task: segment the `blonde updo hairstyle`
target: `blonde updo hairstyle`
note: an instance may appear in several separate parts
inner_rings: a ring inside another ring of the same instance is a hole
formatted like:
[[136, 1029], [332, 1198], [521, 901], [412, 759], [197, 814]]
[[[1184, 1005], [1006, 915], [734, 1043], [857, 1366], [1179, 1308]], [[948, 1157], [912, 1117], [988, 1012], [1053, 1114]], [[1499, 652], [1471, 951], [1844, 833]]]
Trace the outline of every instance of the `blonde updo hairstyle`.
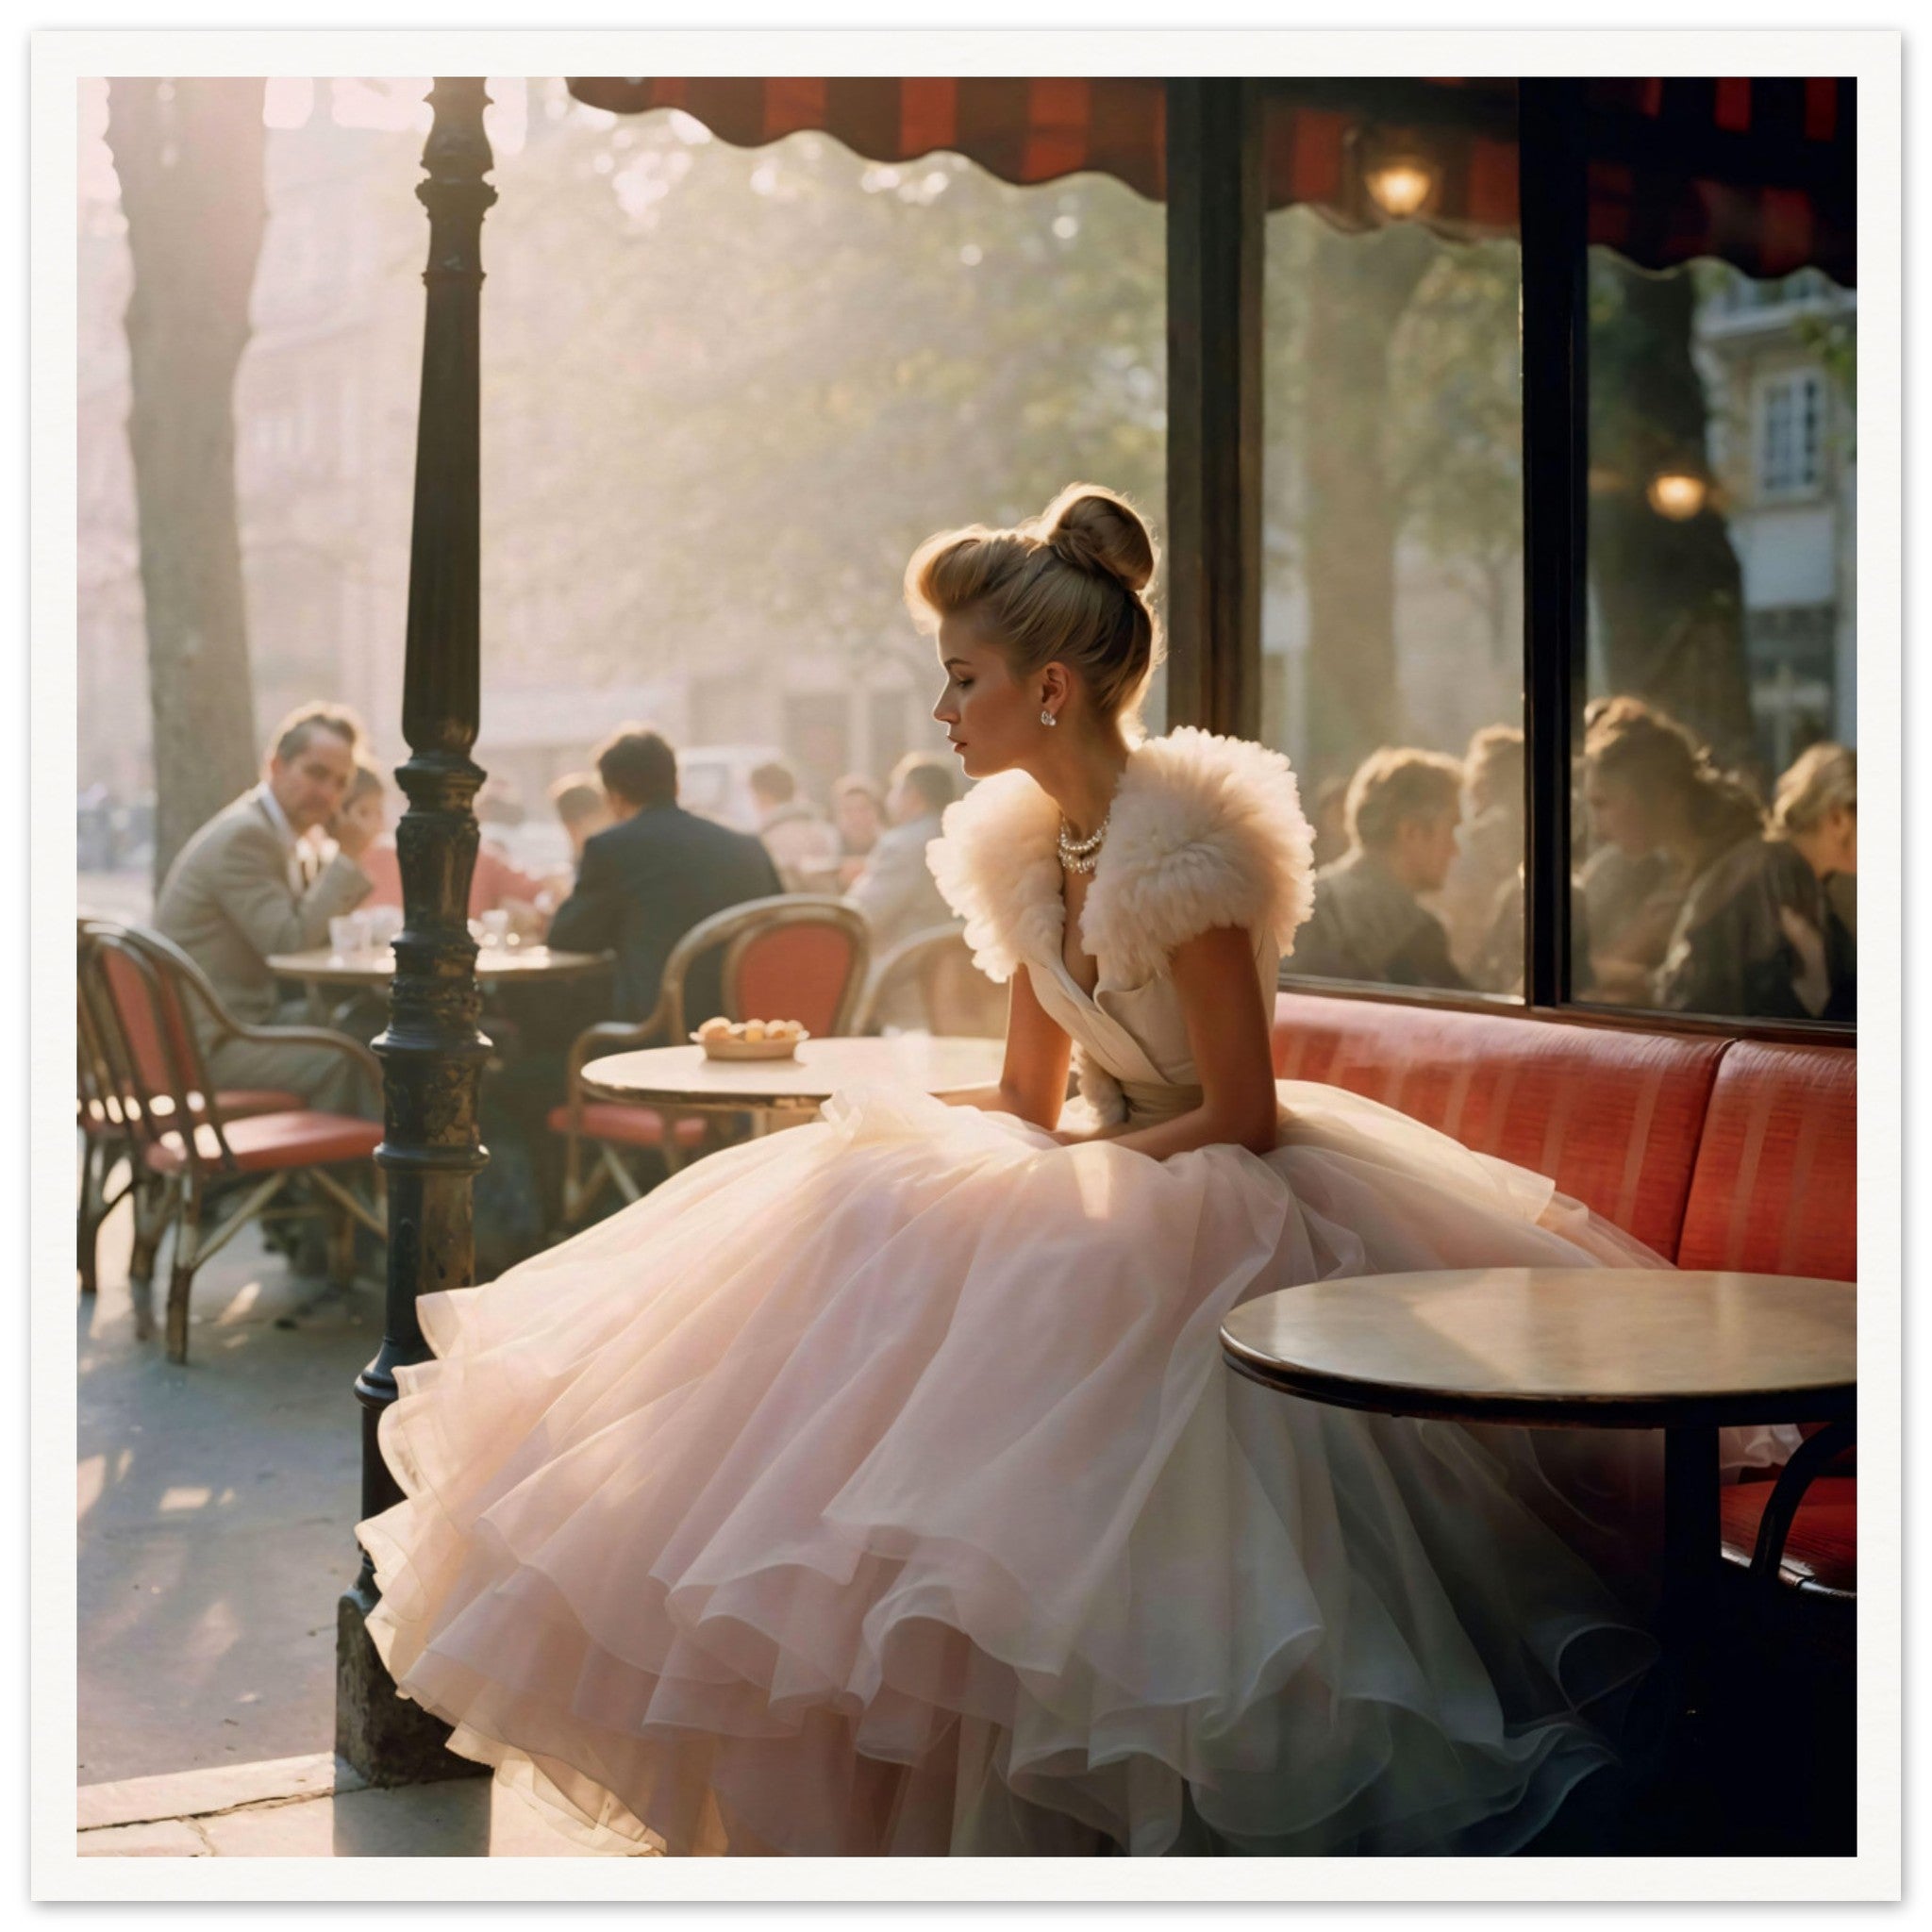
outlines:
[[932, 536], [913, 554], [905, 575], [906, 603], [921, 631], [933, 632], [943, 618], [970, 615], [1006, 656], [1015, 679], [1025, 679], [1058, 660], [1079, 677], [1101, 719], [1137, 725], [1136, 714], [1161, 651], [1159, 625], [1145, 593], [1157, 568], [1156, 545], [1143, 521], [1123, 495], [1099, 486], [1077, 482], [1061, 491], [1040, 515], [1008, 530], [975, 525]]

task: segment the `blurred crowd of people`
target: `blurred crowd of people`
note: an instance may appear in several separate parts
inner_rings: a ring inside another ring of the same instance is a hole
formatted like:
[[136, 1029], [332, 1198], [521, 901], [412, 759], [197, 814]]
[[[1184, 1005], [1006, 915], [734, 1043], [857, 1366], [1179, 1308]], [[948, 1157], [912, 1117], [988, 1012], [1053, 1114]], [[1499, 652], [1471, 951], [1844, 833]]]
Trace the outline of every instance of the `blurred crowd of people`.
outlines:
[[[1692, 731], [1654, 706], [1627, 695], [1591, 701], [1575, 766], [1571, 941], [1575, 995], [1593, 1002], [1735, 1018], [1856, 1019], [1857, 757], [1851, 747], [1813, 743], [1777, 779], [1768, 803], [1746, 776], [1721, 767]], [[1319, 869], [1313, 915], [1295, 945], [1291, 970], [1307, 975], [1442, 989], [1520, 993], [1524, 975], [1524, 752], [1521, 729], [1495, 724], [1477, 731], [1461, 758], [1415, 748], [1380, 748], [1347, 779], [1322, 787], [1313, 802]]]

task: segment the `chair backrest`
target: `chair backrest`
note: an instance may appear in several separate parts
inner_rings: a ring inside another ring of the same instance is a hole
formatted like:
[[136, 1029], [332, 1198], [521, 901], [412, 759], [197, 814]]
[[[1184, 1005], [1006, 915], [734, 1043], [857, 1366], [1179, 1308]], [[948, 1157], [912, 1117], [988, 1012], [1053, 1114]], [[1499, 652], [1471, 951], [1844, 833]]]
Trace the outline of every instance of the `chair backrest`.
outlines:
[[848, 1033], [863, 986], [869, 958], [868, 933], [862, 914], [843, 901], [827, 895], [784, 894], [749, 901], [701, 921], [679, 940], [666, 962], [662, 990], [669, 1043], [682, 1044], [691, 1022], [710, 1016], [688, 1014], [684, 1007], [687, 976], [695, 959], [723, 946], [721, 991], [726, 1019], [797, 1019], [815, 1038]]
[[999, 1038], [1006, 1032], [1007, 996], [1003, 991], [977, 970], [959, 923], [948, 923], [918, 930], [874, 961], [854, 1028], [868, 1033], [877, 1024], [882, 1003], [907, 985], [916, 986], [926, 1026], [936, 1036]]
[[84, 917], [77, 922], [76, 994], [77, 1099], [81, 1111], [98, 1124], [132, 1129], [135, 1091], [126, 1050], [108, 999], [95, 941], [104, 923]]
[[197, 1120], [210, 1130], [223, 1162], [229, 1158], [223, 1122], [200, 1041], [189, 1018], [188, 1004], [195, 991], [175, 947], [159, 936], [134, 926], [96, 930], [92, 947], [104, 1013], [109, 1014], [126, 1080], [137, 1104], [136, 1127], [147, 1143], [179, 1130], [194, 1161], [203, 1158], [193, 1131]]
[[728, 1018], [795, 1018], [816, 1038], [849, 1034], [864, 985], [870, 954], [868, 930], [861, 914], [840, 900], [817, 895], [793, 895], [731, 939], [724, 956], [722, 985]]

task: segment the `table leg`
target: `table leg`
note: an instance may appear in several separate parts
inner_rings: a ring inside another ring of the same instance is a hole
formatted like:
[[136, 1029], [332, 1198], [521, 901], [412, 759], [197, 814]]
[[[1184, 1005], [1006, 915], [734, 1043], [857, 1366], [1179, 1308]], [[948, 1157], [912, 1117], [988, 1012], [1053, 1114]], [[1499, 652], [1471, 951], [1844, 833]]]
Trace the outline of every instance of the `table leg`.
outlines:
[[1674, 1832], [1682, 1835], [1681, 1851], [1692, 1856], [1720, 1849], [1709, 1838], [1718, 1815], [1715, 1806], [1711, 1664], [1721, 1568], [1719, 1430], [1710, 1426], [1686, 1426], [1665, 1430], [1665, 1562], [1661, 1623], [1670, 1705], [1664, 1772]]

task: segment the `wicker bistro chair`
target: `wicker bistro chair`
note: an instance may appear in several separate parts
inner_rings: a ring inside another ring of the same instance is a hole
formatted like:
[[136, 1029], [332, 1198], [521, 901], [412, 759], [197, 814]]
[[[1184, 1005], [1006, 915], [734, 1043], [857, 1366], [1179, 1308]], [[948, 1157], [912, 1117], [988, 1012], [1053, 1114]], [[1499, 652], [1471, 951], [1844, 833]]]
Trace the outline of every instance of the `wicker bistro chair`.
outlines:
[[[247, 1025], [230, 1015], [199, 968], [169, 941], [143, 928], [97, 930], [92, 943], [101, 985], [126, 1049], [136, 1105], [129, 1117], [142, 1167], [160, 1198], [159, 1232], [172, 1225], [175, 1235], [166, 1319], [167, 1354], [173, 1362], [186, 1361], [189, 1308], [194, 1273], [245, 1225], [267, 1213], [292, 1178], [303, 1177], [321, 1199], [295, 1211], [325, 1214], [331, 1222], [330, 1276], [344, 1286], [353, 1274], [356, 1223], [386, 1240], [379, 1173], [369, 1164], [383, 1131], [377, 1122], [312, 1109], [295, 1094], [251, 1094], [250, 1102], [293, 1101], [267, 1111], [229, 1112], [208, 1074], [203, 1041], [192, 1017], [196, 1008], [214, 1035], [267, 1043], [328, 1047], [353, 1057], [380, 1090], [380, 1065], [366, 1046], [323, 1028]], [[211, 1193], [228, 1196], [230, 1204], [213, 1231], [204, 1233], [203, 1216]], [[337, 1170], [366, 1169], [372, 1199], [364, 1200]], [[150, 1332], [145, 1295], [136, 1292], [140, 1332]]]
[[725, 1018], [796, 1018], [816, 1038], [851, 1033], [866, 976], [870, 942], [862, 914], [841, 898], [787, 893], [747, 902], [701, 921], [678, 941], [667, 959], [655, 1009], [641, 1023], [604, 1022], [580, 1033], [570, 1050], [566, 1103], [551, 1110], [548, 1124], [566, 1139], [563, 1211], [565, 1227], [574, 1226], [608, 1183], [627, 1202], [640, 1198], [644, 1189], [629, 1163], [639, 1149], [658, 1153], [669, 1173], [716, 1144], [717, 1125], [708, 1116], [669, 1116], [652, 1108], [592, 1099], [583, 1091], [582, 1069], [589, 1060], [623, 1050], [684, 1043], [691, 1024], [712, 1016], [687, 1012], [685, 987], [695, 960], [722, 946], [721, 995]]
[[876, 1032], [882, 1001], [909, 984], [916, 984], [928, 1032], [942, 1037], [1002, 1037], [1006, 1031], [1007, 1001], [1004, 991], [977, 970], [964, 937], [963, 924], [955, 922], [923, 928], [879, 956], [873, 964], [852, 1030], [858, 1034]]
[[[119, 1203], [132, 1194], [136, 1225], [130, 1270], [139, 1306], [145, 1306], [157, 1248], [165, 1231], [170, 1190], [164, 1177], [150, 1172], [143, 1159], [140, 1123], [142, 1054], [149, 1071], [150, 1105], [158, 1121], [172, 1123], [175, 1108], [158, 1041], [144, 1036], [139, 1044], [125, 1036], [105, 981], [95, 942], [100, 934], [125, 931], [112, 922], [83, 917], [77, 924], [76, 982], [77, 1125], [82, 1140], [77, 1219], [77, 1272], [82, 1294], [96, 1292], [98, 1233], [103, 1221]], [[281, 1090], [223, 1089], [215, 1097], [223, 1117], [231, 1120], [303, 1108], [300, 1095]], [[189, 1101], [197, 1122], [207, 1119], [206, 1102], [195, 1092]]]

